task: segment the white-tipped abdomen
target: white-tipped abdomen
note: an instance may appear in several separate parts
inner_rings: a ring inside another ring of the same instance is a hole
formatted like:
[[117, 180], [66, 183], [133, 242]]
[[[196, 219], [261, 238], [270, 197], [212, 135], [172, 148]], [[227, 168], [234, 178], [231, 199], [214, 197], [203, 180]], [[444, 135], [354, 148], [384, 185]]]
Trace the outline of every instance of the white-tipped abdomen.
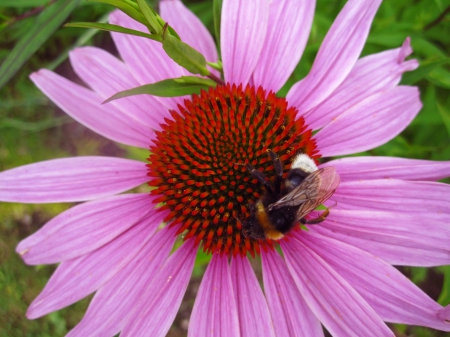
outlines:
[[298, 168], [304, 171], [304, 172], [311, 173], [317, 170], [318, 168], [313, 159], [308, 156], [308, 155], [304, 154], [300, 154], [296, 156], [292, 162], [291, 169]]

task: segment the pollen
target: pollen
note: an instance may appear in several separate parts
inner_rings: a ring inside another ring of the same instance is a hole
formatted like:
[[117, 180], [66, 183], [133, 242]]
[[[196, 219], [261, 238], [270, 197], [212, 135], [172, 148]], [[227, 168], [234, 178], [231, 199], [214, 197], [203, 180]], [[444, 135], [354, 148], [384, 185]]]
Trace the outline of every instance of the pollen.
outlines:
[[267, 153], [270, 149], [278, 155], [284, 164], [284, 174], [288, 172], [293, 158], [299, 153], [305, 153], [316, 161], [320, 157], [310, 129], [294, 107], [289, 107], [286, 99], [277, 97], [272, 91], [267, 93], [262, 87], [256, 88], [248, 84], [244, 90], [242, 86], [228, 84], [204, 91], [184, 101], [184, 106], [178, 105], [178, 111], [170, 110], [172, 119], [166, 119], [150, 148], [148, 174], [151, 178], [148, 184], [154, 188], [151, 193], [158, 196], [153, 202], [163, 205], [158, 210], [169, 210], [168, 214], [164, 220], [172, 226], [178, 226], [178, 234], [182, 234], [185, 239], [194, 237], [197, 244], [201, 245], [204, 251], [210, 253], [220, 252], [229, 255], [259, 254], [261, 250], [273, 249], [275, 242], [269, 239], [261, 240], [246, 237], [238, 220], [249, 216], [249, 204], [255, 204], [264, 193], [264, 187], [248, 171], [244, 164], [250, 164], [265, 174], [270, 181], [275, 175], [273, 163]]

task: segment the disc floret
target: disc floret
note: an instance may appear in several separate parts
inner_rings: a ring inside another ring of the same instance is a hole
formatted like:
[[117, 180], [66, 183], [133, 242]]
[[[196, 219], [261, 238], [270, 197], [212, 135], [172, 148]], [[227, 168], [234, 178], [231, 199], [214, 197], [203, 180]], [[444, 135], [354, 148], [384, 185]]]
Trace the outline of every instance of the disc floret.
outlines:
[[171, 110], [172, 119], [166, 119], [150, 149], [151, 153], [148, 166], [151, 179], [149, 185], [156, 188], [150, 193], [160, 196], [153, 202], [164, 203], [160, 210], [170, 210], [165, 220], [173, 226], [179, 226], [178, 234], [185, 233], [184, 239], [194, 237], [197, 244], [202, 244], [204, 251], [212, 253], [218, 251], [228, 254], [259, 254], [261, 247], [265, 250], [273, 246], [273, 241], [248, 238], [242, 233], [242, 225], [237, 219], [244, 218], [249, 215], [248, 205], [256, 202], [264, 192], [263, 187], [248, 171], [243, 164], [248, 163], [264, 173], [268, 179], [273, 179], [274, 173], [273, 163], [267, 153], [270, 149], [278, 154], [284, 165], [284, 172], [289, 171], [292, 159], [299, 153], [304, 153], [316, 160], [319, 156], [315, 143], [311, 138], [312, 132], [306, 125], [303, 117], [297, 117], [298, 112], [294, 107], [289, 107], [286, 99], [277, 97], [273, 92], [266, 93], [262, 87], [256, 88], [248, 84], [244, 90], [241, 85], [218, 86], [184, 101], [184, 106], [178, 105], [178, 111]]

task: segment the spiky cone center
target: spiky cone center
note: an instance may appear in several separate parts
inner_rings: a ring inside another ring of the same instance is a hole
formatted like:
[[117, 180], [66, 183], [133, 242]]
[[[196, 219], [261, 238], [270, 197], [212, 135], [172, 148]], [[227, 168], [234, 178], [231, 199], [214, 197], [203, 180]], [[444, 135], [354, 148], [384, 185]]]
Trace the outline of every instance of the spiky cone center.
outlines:
[[274, 242], [270, 240], [258, 240], [247, 237], [243, 234], [241, 223], [237, 219], [249, 217], [249, 203], [254, 204], [264, 193], [263, 185], [254, 178], [243, 164], [250, 164], [264, 173], [270, 181], [275, 177], [273, 163], [266, 151], [271, 150], [278, 154], [284, 165], [284, 175], [290, 168], [291, 162], [297, 153], [305, 153], [317, 160], [319, 156], [315, 143], [311, 138], [312, 132], [305, 123], [303, 117], [297, 117], [298, 111], [290, 106], [284, 98], [279, 98], [272, 92], [266, 93], [262, 87], [256, 88], [248, 84], [244, 91], [241, 86], [227, 84], [204, 91], [199, 95], [193, 95], [191, 100], [184, 100], [184, 106], [178, 105], [178, 111], [170, 110], [173, 120], [166, 119], [150, 148], [149, 170], [148, 174], [151, 178], [149, 185], [155, 187], [151, 193], [159, 196], [153, 201], [164, 205], [159, 210], [169, 210], [169, 214], [165, 219], [170, 225], [179, 227], [178, 234], [184, 233], [184, 239], [195, 237], [195, 243], [203, 245], [203, 250], [212, 253], [219, 251], [228, 255], [247, 254], [259, 254], [261, 248], [265, 250], [273, 248]]

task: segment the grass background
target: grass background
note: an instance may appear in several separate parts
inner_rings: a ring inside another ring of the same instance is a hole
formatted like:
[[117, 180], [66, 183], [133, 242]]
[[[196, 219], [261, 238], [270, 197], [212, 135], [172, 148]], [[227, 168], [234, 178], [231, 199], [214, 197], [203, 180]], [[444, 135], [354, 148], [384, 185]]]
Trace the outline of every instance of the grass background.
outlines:
[[[108, 33], [55, 27], [47, 39], [37, 31], [31, 40], [37, 45], [36, 52], [30, 51], [30, 59], [22, 52], [14, 61], [20, 63], [22, 57], [24, 65], [0, 90], [0, 171], [21, 165], [56, 158], [84, 155], [102, 155], [128, 157], [143, 160], [146, 152], [113, 143], [78, 124], [55, 107], [28, 79], [30, 73], [41, 68], [49, 68], [71, 79], [76, 78], [66, 59], [68, 51], [78, 45], [95, 45], [117, 53]], [[420, 61], [420, 69], [405, 75], [402, 83], [419, 86], [424, 107], [417, 117], [405, 131], [390, 142], [364, 154], [439, 160], [450, 160], [450, 0], [389, 0], [383, 2], [375, 18], [363, 55], [369, 54], [400, 46], [407, 36], [411, 36], [414, 52], [413, 57]], [[27, 307], [45, 285], [56, 266], [26, 266], [14, 251], [17, 242], [38, 229], [53, 216], [68, 208], [72, 204], [30, 205], [0, 202], [0, 336], [63, 336], [81, 319], [90, 299], [85, 299], [67, 308], [33, 321], [26, 320], [25, 314]], [[32, 32], [38, 20], [39, 7], [48, 4], [51, 0], [0, 0], [0, 63], [7, 61], [14, 48]], [[309, 41], [303, 57], [281, 94], [308, 72], [323, 38], [345, 1], [341, 0], [317, 0], [317, 9]], [[450, 267], [428, 268], [401, 268], [401, 270], [433, 298], [444, 305], [450, 303]], [[199, 254], [192, 281], [169, 336], [185, 336], [190, 312], [208, 256]], [[89, 21], [104, 21], [112, 7], [81, 0], [64, 22]], [[189, 8], [197, 14], [213, 33], [212, 1], [184, 1]], [[446, 336], [446, 334], [429, 329], [396, 325], [393, 328], [397, 336]], [[5, 71], [6, 67], [0, 69], [0, 83]], [[158, 1], [149, 1], [156, 9]], [[28, 15], [34, 10], [36, 15]]]

